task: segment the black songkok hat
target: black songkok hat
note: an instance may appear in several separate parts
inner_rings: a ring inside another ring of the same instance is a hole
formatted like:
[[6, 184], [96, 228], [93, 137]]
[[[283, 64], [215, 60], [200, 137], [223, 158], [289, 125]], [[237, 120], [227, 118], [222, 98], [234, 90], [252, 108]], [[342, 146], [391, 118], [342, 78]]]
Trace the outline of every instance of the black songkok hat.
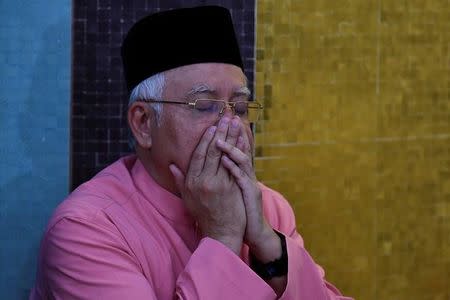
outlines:
[[166, 11], [150, 15], [135, 23], [129, 31], [123, 42], [121, 50], [125, 76], [129, 92], [143, 80], [157, 73], [182, 66], [199, 63], [214, 62], [232, 64], [244, 69], [230, 13], [226, 8], [215, 6], [202, 6], [191, 8], [185, 8]]

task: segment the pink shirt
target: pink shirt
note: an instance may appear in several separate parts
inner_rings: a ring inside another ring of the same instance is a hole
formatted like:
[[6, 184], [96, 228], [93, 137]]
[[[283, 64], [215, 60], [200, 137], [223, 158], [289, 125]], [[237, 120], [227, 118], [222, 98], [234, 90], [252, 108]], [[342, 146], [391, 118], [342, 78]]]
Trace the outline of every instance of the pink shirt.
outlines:
[[[75, 190], [56, 210], [48, 225], [41, 247], [36, 283], [29, 299], [131, 299], [135, 300], [168, 299], [276, 299], [276, 295], [270, 286], [248, 267], [248, 248], [244, 245], [241, 256], [237, 256], [221, 243], [213, 239], [200, 237], [193, 220], [184, 208], [182, 200], [159, 186], [145, 170], [141, 162], [134, 156], [127, 156], [109, 166], [92, 179]], [[269, 223], [277, 230], [286, 235], [288, 258], [288, 280], [287, 287], [281, 299], [351, 299], [340, 295], [339, 291], [324, 280], [324, 272], [312, 259], [304, 248], [302, 239], [296, 230], [294, 214], [287, 201], [278, 193], [262, 185], [264, 212]]]

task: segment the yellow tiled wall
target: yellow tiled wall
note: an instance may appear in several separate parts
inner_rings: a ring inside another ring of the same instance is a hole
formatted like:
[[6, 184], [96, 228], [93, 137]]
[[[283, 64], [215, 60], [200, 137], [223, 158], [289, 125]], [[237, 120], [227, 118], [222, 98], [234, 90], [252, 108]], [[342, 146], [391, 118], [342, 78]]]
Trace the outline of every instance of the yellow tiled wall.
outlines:
[[256, 127], [256, 167], [259, 178], [268, 185], [281, 191], [294, 207], [299, 229], [311, 254], [326, 270], [328, 280], [337, 285], [344, 293], [359, 299], [377, 300], [382, 299], [450, 299], [450, 36], [450, 10], [448, 0], [361, 0], [357, 1], [291, 0], [257, 0], [256, 98], [265, 105], [264, 119]]

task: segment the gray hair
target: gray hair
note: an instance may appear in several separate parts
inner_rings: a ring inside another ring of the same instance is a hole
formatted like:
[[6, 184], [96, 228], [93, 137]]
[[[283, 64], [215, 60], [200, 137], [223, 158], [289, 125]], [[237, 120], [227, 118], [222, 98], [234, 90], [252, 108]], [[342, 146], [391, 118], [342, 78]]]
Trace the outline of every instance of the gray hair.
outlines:
[[[164, 72], [160, 72], [140, 82], [132, 91], [130, 95], [128, 107], [130, 107], [134, 102], [143, 99], [162, 100], [162, 96], [165, 83], [165, 77]], [[150, 106], [154, 110], [156, 118], [156, 123], [159, 128], [161, 122], [161, 118], [163, 107], [162, 103], [151, 103]], [[129, 128], [128, 135], [128, 143], [131, 150], [135, 148], [136, 141], [130, 129]]]

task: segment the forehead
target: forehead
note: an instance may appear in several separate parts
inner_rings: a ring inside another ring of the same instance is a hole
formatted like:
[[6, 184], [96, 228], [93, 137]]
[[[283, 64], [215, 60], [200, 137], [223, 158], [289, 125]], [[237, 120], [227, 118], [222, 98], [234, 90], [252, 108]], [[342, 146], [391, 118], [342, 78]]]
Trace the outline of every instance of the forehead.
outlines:
[[166, 72], [166, 83], [165, 87], [168, 91], [175, 90], [179, 92], [186, 92], [192, 89], [192, 88], [203, 84], [219, 92], [227, 92], [231, 90], [235, 90], [246, 86], [246, 78], [242, 71], [239, 67], [233, 65], [220, 63], [204, 63], [200, 64], [195, 64], [181, 67], [167, 71]]

